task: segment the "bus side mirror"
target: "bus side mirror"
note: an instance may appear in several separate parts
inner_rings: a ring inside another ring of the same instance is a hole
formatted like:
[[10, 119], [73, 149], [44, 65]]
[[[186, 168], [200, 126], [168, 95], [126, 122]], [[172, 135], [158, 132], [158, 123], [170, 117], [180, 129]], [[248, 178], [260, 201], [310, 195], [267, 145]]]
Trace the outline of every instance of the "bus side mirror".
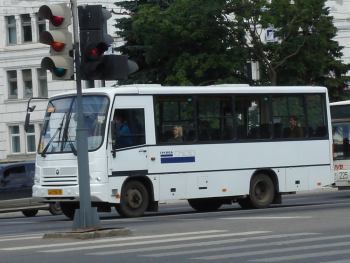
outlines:
[[27, 112], [25, 120], [24, 128], [25, 132], [28, 132], [30, 120], [30, 113], [33, 112], [36, 106], [34, 105], [31, 107], [29, 107], [29, 103], [27, 107]]

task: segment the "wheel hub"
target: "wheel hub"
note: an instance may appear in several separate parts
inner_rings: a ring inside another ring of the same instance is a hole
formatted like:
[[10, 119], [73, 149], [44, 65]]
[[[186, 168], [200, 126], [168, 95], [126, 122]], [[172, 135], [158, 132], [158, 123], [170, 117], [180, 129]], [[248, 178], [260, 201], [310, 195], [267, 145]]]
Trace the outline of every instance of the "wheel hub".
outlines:
[[127, 197], [128, 205], [132, 208], [139, 208], [141, 205], [143, 201], [142, 198], [142, 194], [136, 189], [130, 189], [128, 192]]

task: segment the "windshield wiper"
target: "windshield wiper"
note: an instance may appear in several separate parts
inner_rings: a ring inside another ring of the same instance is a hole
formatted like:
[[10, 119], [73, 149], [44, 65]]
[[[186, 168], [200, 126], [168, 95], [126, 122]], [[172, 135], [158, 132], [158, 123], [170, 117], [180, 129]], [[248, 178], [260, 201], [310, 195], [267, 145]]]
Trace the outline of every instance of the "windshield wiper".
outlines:
[[74, 155], [77, 156], [77, 150], [71, 140], [70, 139], [69, 144], [70, 146]]
[[44, 157], [46, 156], [46, 153], [49, 147], [59, 132], [60, 134], [63, 126], [63, 125], [66, 115], [66, 113], [65, 113], [60, 124], [60, 125], [55, 132], [55, 133], [51, 138], [41, 153], [41, 156]]
[[71, 149], [74, 155], [77, 156], [77, 150], [74, 145], [71, 139], [71, 135], [70, 137], [68, 130], [70, 129], [67, 129], [66, 132], [65, 143], [68, 142]]

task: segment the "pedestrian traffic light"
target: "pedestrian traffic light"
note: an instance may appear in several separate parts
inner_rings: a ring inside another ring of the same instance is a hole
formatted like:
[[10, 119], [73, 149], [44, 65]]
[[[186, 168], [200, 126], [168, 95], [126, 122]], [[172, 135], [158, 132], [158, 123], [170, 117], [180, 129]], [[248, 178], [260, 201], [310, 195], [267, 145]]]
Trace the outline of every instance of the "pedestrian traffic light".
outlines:
[[126, 56], [116, 55], [103, 55], [109, 48], [113, 42], [113, 38], [107, 34], [107, 20], [111, 17], [111, 13], [100, 5], [85, 5], [78, 7], [79, 24], [80, 32], [80, 41], [81, 63], [80, 71], [82, 80], [109, 80], [126, 79], [129, 74], [137, 70], [137, 66], [136, 63], [129, 61]]
[[65, 4], [57, 4], [53, 5], [43, 5], [40, 7], [38, 13], [40, 19], [49, 19], [49, 31], [45, 31], [40, 34], [39, 42], [50, 46], [50, 56], [43, 58], [41, 62], [41, 68], [46, 69], [51, 71], [53, 80], [69, 80], [73, 79], [74, 71], [73, 55], [72, 48], [73, 50], [72, 35], [68, 30], [68, 26], [71, 24], [72, 16], [70, 8]]

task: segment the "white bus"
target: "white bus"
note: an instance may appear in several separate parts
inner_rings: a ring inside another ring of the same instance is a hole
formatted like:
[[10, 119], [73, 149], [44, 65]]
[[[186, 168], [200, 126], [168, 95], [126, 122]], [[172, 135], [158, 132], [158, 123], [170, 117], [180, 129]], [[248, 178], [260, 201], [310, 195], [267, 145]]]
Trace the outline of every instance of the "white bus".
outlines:
[[[89, 163], [92, 203], [102, 212], [114, 206], [122, 217], [141, 217], [145, 211], [157, 211], [158, 203], [174, 200], [188, 200], [190, 206], [199, 211], [217, 210], [221, 205], [236, 202], [243, 208], [264, 208], [273, 203], [281, 203], [281, 195], [304, 190], [316, 189], [334, 182], [332, 156], [332, 147], [330, 118], [327, 89], [322, 87], [255, 87], [247, 85], [222, 85], [195, 87], [166, 87], [158, 85], [132, 85], [113, 88], [86, 89], [83, 93], [83, 111], [88, 134]], [[36, 159], [36, 171], [33, 195], [45, 202], [60, 202], [63, 213], [71, 219], [79, 203], [79, 197], [76, 146], [76, 98], [74, 92], [53, 97], [49, 100]], [[291, 123], [297, 123], [298, 134], [292, 131]]]
[[348, 189], [350, 188], [350, 147], [349, 143], [350, 135], [350, 100], [330, 103], [332, 123], [333, 135], [333, 155], [334, 159], [335, 181], [335, 185], [339, 190]]

